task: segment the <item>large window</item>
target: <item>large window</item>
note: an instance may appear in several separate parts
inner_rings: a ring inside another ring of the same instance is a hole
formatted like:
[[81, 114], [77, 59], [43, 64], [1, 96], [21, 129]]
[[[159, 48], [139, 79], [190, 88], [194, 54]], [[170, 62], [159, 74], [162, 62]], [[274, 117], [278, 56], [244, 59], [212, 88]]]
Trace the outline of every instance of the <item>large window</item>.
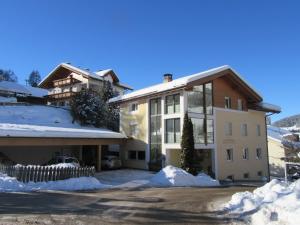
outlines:
[[193, 91], [188, 92], [188, 110], [189, 112], [200, 113], [204, 113], [203, 99], [204, 95], [203, 90], [203, 85], [198, 85], [200, 86], [195, 86], [193, 87]]
[[161, 98], [157, 98], [155, 99], [151, 99], [150, 102], [150, 162], [159, 164], [161, 159], [161, 109]]
[[191, 118], [193, 125], [194, 140], [196, 144], [204, 144], [205, 142], [205, 138], [204, 123], [204, 119], [192, 118]]
[[205, 114], [213, 114], [213, 100], [212, 87], [212, 83], [207, 83], [202, 85], [194, 86], [192, 91], [188, 92], [188, 110], [189, 112]]
[[176, 95], [172, 95], [166, 96], [165, 101], [165, 112], [166, 114], [170, 114], [179, 113], [180, 111], [180, 94], [174, 94]]
[[166, 122], [166, 143], [179, 143], [181, 139], [180, 126], [180, 119], [178, 118], [174, 119], [167, 119]]
[[213, 114], [212, 99], [213, 99], [212, 94], [212, 83], [208, 83], [204, 85], [205, 89], [205, 100], [206, 110], [206, 114]]

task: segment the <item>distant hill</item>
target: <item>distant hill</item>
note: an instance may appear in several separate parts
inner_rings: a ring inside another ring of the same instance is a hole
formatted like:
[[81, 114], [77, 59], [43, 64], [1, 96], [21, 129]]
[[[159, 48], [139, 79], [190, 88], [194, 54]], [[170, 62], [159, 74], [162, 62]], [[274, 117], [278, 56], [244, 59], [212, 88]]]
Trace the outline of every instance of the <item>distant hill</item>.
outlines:
[[297, 127], [300, 127], [300, 114], [296, 115], [284, 118], [273, 123], [272, 125], [279, 127], [291, 127], [295, 125], [297, 125]]

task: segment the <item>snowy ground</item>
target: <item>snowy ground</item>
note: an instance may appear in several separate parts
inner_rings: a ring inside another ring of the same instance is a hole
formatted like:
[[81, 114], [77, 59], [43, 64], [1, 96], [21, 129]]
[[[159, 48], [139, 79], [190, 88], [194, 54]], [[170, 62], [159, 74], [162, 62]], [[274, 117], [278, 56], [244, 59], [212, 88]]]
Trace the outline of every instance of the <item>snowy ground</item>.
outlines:
[[237, 193], [233, 195], [231, 200], [224, 207], [224, 209], [229, 212], [232, 216], [240, 218], [252, 224], [272, 224], [276, 225], [295, 224], [300, 224], [299, 220], [300, 208], [300, 180], [293, 182], [295, 183], [287, 184], [285, 182], [274, 179], [262, 187], [255, 189], [252, 194], [250, 191]]
[[0, 192], [26, 192], [44, 190], [61, 190], [66, 191], [99, 189], [122, 188], [152, 187], [192, 187], [197, 186], [201, 187], [208, 186], [220, 186], [219, 182], [202, 173], [197, 176], [194, 176], [181, 169], [171, 166], [167, 166], [156, 174], [148, 171], [134, 170], [119, 170], [103, 172], [96, 174], [96, 178], [92, 177], [71, 178], [66, 180], [34, 183], [34, 182], [25, 183], [19, 182], [16, 178], [10, 177], [4, 174], [0, 173]]
[[189, 187], [196, 186], [200, 187], [209, 186], [220, 186], [219, 182], [215, 180], [203, 173], [199, 174], [198, 176], [194, 176], [179, 168], [168, 166], [163, 169], [157, 173], [149, 172], [151, 171], [134, 170], [130, 169], [109, 171], [101, 172], [96, 175], [100, 182], [104, 184], [111, 185], [116, 188], [122, 188], [145, 187]]

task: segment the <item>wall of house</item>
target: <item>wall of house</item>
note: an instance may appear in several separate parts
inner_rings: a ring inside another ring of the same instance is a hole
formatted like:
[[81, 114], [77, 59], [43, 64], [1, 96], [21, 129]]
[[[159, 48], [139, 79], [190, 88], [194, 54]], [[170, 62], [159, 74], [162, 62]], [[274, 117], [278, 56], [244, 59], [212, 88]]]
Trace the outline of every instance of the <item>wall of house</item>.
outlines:
[[77, 156], [80, 146], [0, 146], [0, 152], [4, 154], [10, 159], [14, 161], [15, 163], [19, 164], [30, 165], [28, 164], [38, 165], [42, 165], [46, 163], [53, 158], [56, 154], [57, 153], [63, 155]]
[[[147, 169], [147, 165], [146, 160], [132, 160], [128, 159], [128, 150], [141, 151], [145, 151], [145, 156], [148, 146], [148, 104], [146, 99], [141, 99], [143, 100], [133, 101], [138, 104], [138, 110], [134, 112], [130, 112], [129, 108], [133, 102], [128, 102], [120, 104], [120, 132], [126, 135], [130, 139], [123, 145], [121, 145], [121, 155], [123, 166], [127, 167], [143, 169]], [[131, 137], [130, 132], [130, 124], [137, 124], [137, 132], [136, 136]]]
[[[216, 174], [217, 178], [222, 180], [227, 178], [228, 176], [233, 175], [235, 180], [244, 180], [244, 173], [249, 173], [249, 178], [246, 180], [260, 180], [263, 178], [257, 175], [258, 171], [262, 171], [262, 176], [268, 176], [268, 160], [266, 136], [265, 113], [257, 111], [251, 110], [247, 112], [234, 110], [229, 110], [218, 108], [214, 109], [215, 118], [216, 146], [215, 158], [216, 156]], [[232, 136], [225, 136], [225, 123], [230, 122], [232, 123]], [[233, 161], [228, 161], [226, 157], [226, 149], [230, 148], [233, 148]], [[241, 136], [241, 124], [246, 123], [248, 127], [248, 136]], [[246, 146], [249, 150], [249, 160], [245, 160], [242, 158], [243, 150]], [[262, 148], [262, 159], [256, 159], [256, 148]], [[256, 126], [259, 124], [261, 128], [260, 136], [257, 135], [257, 130]]]
[[285, 151], [283, 146], [280, 141], [275, 140], [268, 137], [269, 160], [270, 168], [270, 175], [272, 176], [281, 177], [285, 177], [284, 170], [285, 165], [283, 160], [280, 159], [283, 157], [285, 157]]
[[236, 87], [231, 86], [229, 81], [224, 77], [216, 78], [213, 82], [213, 98], [214, 106], [216, 107], [225, 108], [225, 96], [231, 98], [232, 109], [237, 109], [238, 107], [238, 99], [241, 99], [243, 103], [243, 110], [247, 112], [247, 103], [246, 99], [242, 93], [238, 91]]

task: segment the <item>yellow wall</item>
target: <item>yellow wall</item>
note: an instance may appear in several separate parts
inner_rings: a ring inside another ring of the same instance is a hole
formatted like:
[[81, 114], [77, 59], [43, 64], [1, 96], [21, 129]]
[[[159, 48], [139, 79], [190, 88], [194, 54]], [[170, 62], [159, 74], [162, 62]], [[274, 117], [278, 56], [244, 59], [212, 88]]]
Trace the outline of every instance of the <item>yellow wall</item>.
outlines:
[[[148, 126], [147, 128], [148, 120], [148, 105], [146, 100], [133, 101], [138, 104], [138, 110], [135, 112], [130, 112], [129, 107], [131, 103], [122, 103], [120, 106], [120, 132], [131, 138], [123, 145], [121, 145], [121, 155], [124, 167], [129, 167], [143, 169], [147, 169], [147, 165], [145, 161], [137, 160], [131, 160], [127, 159], [128, 150], [133, 150], [146, 151], [147, 147], [148, 139]], [[130, 123], [136, 123], [138, 128], [137, 137], [130, 137]]]
[[284, 161], [279, 158], [285, 157], [285, 152], [283, 147], [280, 141], [276, 141], [270, 138], [268, 138], [269, 157], [270, 170], [270, 174], [273, 176], [285, 177], [284, 176], [284, 165], [285, 167]]
[[[268, 176], [268, 164], [267, 153], [266, 132], [264, 112], [250, 110], [247, 112], [242, 112], [234, 110], [224, 110], [216, 107], [215, 111], [216, 135], [217, 139], [216, 142], [217, 164], [217, 179], [226, 179], [230, 175], [234, 175], [234, 180], [244, 180], [243, 174], [248, 172], [250, 176], [248, 180], [259, 180], [262, 178], [257, 175], [257, 171], [262, 171], [264, 176]], [[232, 136], [225, 136], [225, 131], [224, 127], [226, 122], [232, 122]], [[248, 129], [248, 136], [244, 137], [241, 134], [241, 124], [247, 123]], [[233, 148], [233, 161], [227, 161], [226, 156], [226, 149]], [[242, 156], [244, 147], [249, 147], [249, 160], [243, 160]], [[259, 146], [262, 150], [262, 159], [256, 159], [256, 150]], [[257, 136], [256, 125], [260, 123], [261, 131], [261, 136]]]

